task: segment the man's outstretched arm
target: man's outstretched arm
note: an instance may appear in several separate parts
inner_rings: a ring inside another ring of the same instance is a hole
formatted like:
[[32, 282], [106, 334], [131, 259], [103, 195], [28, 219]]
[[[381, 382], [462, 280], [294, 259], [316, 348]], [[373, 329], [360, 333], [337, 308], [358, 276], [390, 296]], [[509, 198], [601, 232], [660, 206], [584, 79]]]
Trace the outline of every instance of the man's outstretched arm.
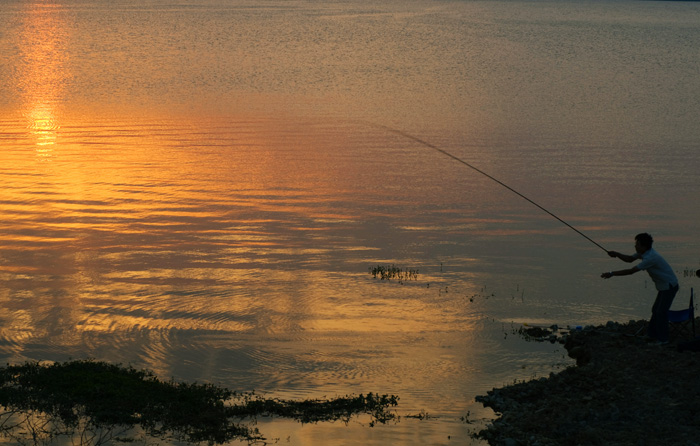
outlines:
[[614, 271], [612, 271], [601, 274], [601, 277], [607, 279], [614, 276], [624, 276], [633, 274], [639, 271], [640, 271], [636, 266], [634, 267], [629, 269]]
[[638, 257], [630, 255], [626, 255], [618, 252], [616, 251], [609, 251], [607, 252], [609, 256], [614, 258], [618, 258], [624, 261], [625, 262], [630, 263], [638, 259]]

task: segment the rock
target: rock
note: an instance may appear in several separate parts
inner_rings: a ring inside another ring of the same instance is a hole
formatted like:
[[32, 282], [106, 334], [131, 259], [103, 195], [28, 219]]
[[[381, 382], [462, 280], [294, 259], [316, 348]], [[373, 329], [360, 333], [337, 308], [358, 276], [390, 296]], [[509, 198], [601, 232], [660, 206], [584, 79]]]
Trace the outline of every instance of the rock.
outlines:
[[592, 357], [592, 352], [588, 349], [582, 346], [575, 346], [570, 349], [568, 354], [571, 358], [575, 359], [578, 366], [583, 366], [587, 364], [591, 361]]

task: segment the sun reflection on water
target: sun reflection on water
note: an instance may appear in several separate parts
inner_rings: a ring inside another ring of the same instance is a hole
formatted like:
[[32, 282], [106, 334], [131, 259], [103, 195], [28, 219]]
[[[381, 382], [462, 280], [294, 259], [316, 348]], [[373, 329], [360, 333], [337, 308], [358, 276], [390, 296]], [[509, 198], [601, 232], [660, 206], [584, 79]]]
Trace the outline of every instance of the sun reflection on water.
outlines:
[[35, 150], [38, 157], [44, 159], [50, 158], [56, 144], [60, 126], [57, 106], [60, 102], [68, 75], [66, 64], [68, 59], [66, 49], [69, 25], [59, 5], [51, 1], [38, 1], [28, 5], [25, 11], [21, 33], [21, 46], [22, 63], [17, 81], [17, 86], [23, 98], [24, 106], [23, 114], [27, 122], [26, 127], [35, 140]]
[[56, 143], [58, 130], [61, 128], [51, 106], [47, 104], [40, 104], [27, 115], [29, 122], [28, 127], [36, 140], [36, 149], [37, 155], [46, 157], [50, 156]]

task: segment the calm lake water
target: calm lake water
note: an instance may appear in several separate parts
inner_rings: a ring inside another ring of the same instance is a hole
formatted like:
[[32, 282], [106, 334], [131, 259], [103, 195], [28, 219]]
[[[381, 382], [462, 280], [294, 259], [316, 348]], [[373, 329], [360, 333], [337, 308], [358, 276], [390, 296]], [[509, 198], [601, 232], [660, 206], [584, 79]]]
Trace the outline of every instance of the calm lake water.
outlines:
[[[608, 249], [632, 253], [634, 234], [647, 231], [655, 235], [657, 248], [677, 270], [682, 288], [675, 306], [685, 305], [690, 287], [700, 285], [688, 272], [700, 267], [698, 184], [700, 171], [700, 3], [664, 1], [477, 1], [149, 0], [2, 0], [0, 15], [0, 206], [0, 362], [93, 358], [150, 368], [161, 377], [208, 382], [283, 398], [309, 398], [371, 392], [398, 394], [400, 423], [370, 428], [363, 422], [310, 425], [264, 419], [259, 426], [265, 435], [294, 445], [481, 444], [468, 437], [492, 415], [473, 400], [492, 387], [547, 374], [571, 364], [561, 347], [523, 342], [511, 333], [523, 323], [564, 326], [648, 318], [654, 287], [645, 274], [603, 281], [599, 273], [624, 266], [586, 239], [495, 182], [399, 132], [405, 132], [462, 158], [539, 203]], [[374, 279], [368, 269], [391, 264], [419, 271], [417, 279], [403, 283]], [[422, 422], [404, 415], [429, 414]]]

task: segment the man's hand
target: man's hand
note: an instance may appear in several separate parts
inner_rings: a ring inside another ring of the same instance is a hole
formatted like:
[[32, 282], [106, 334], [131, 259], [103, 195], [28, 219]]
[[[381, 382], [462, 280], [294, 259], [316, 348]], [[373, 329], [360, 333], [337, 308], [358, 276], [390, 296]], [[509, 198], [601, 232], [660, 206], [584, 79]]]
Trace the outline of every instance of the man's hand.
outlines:
[[614, 251], [607, 251], [607, 252], [609, 256], [614, 258], [619, 257], [620, 254], [618, 252]]
[[613, 276], [612, 272], [604, 272], [606, 273], [602, 273], [601, 276], [602, 278], [607, 279], [613, 277]]

